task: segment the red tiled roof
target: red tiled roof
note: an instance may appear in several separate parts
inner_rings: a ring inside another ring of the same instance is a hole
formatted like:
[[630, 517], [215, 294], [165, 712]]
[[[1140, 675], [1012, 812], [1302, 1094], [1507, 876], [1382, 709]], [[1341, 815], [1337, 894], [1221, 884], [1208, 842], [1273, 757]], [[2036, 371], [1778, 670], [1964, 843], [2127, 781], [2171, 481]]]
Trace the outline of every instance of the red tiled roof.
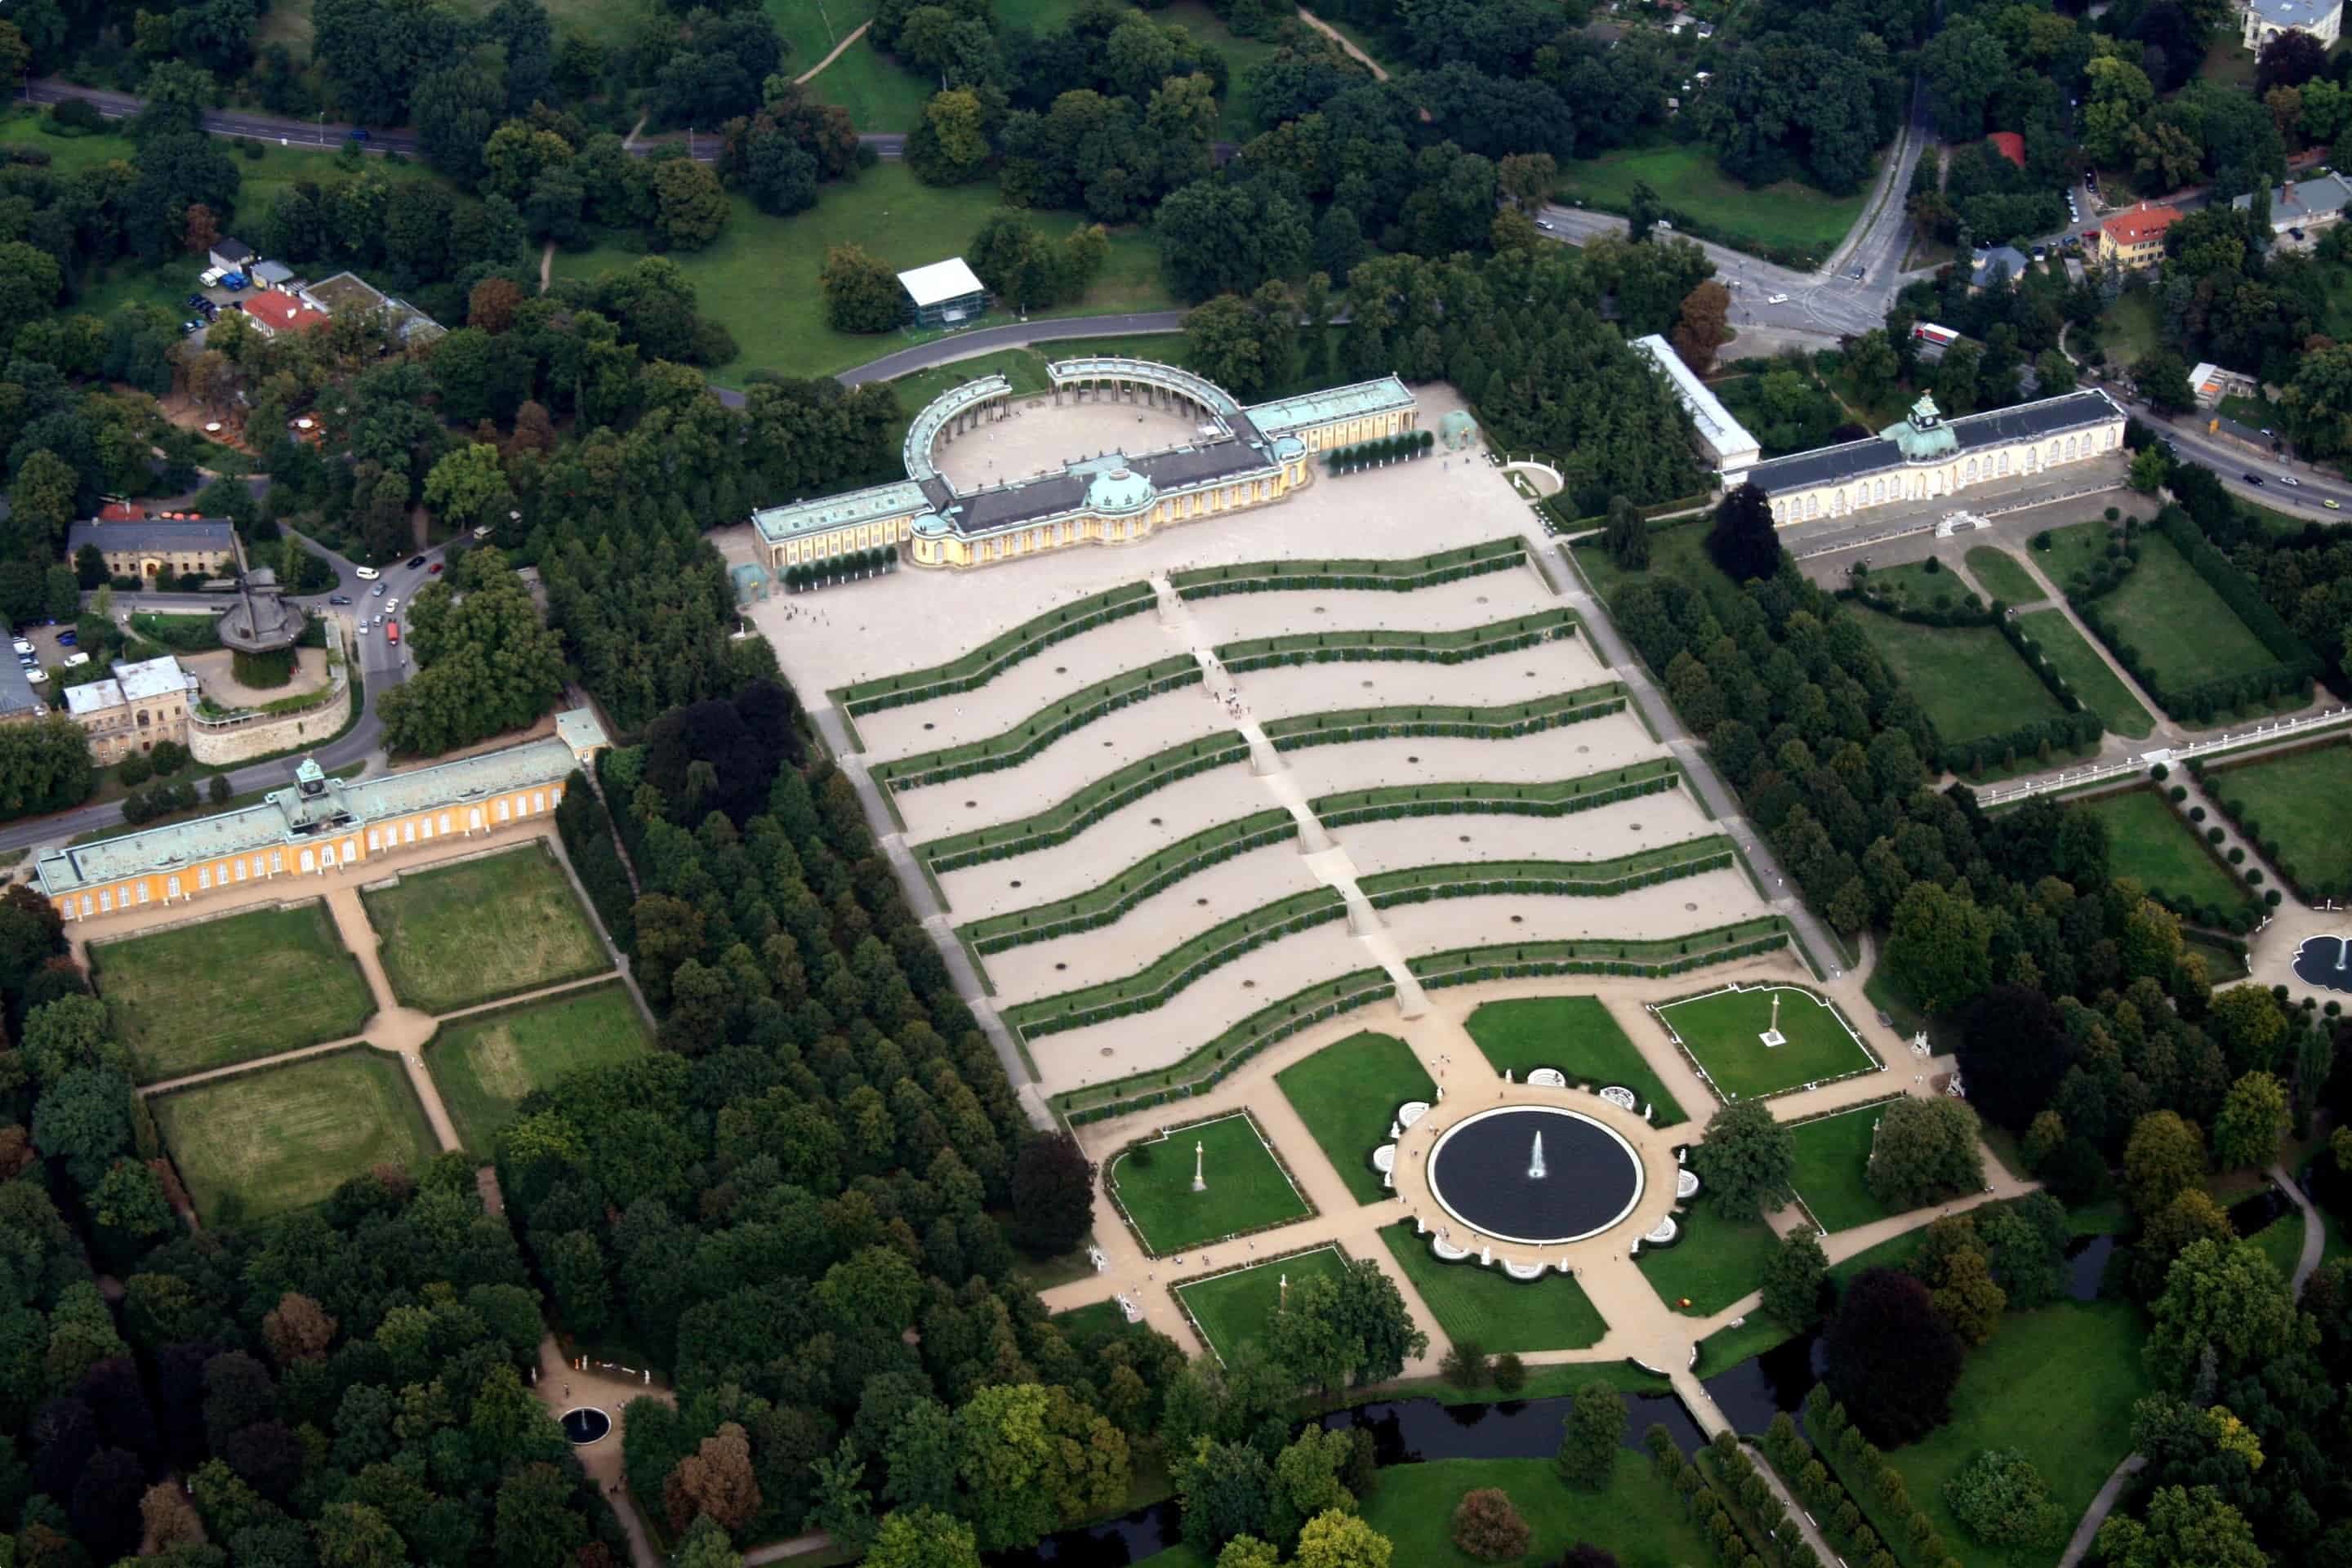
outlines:
[[247, 313], [274, 331], [310, 330], [326, 323], [331, 318], [324, 313], [309, 308], [289, 294], [272, 290], [253, 294], [239, 303]]
[[2135, 246], [2161, 236], [2181, 215], [2178, 210], [2168, 206], [2150, 207], [2144, 203], [2130, 210], [2105, 220], [2101, 226], [2109, 241], [2118, 246]]
[[2021, 134], [2011, 132], [1994, 132], [1987, 138], [1996, 150], [2014, 164], [2021, 168], [2025, 163], [2025, 147]]

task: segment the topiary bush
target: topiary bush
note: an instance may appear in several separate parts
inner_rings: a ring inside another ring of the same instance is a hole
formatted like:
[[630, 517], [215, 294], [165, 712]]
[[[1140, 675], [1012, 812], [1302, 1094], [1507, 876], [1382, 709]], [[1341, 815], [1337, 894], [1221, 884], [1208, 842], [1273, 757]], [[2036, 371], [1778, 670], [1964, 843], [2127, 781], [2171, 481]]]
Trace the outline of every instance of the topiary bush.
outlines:
[[1451, 1537], [1458, 1549], [1483, 1562], [1500, 1562], [1524, 1556], [1530, 1542], [1530, 1529], [1501, 1489], [1483, 1487], [1465, 1493], [1454, 1514]]

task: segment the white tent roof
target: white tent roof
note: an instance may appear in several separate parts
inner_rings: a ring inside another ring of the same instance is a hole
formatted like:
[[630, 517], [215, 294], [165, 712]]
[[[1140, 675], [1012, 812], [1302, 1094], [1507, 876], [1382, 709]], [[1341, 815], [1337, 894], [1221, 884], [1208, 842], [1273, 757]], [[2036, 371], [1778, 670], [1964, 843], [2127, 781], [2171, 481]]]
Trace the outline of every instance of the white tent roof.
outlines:
[[898, 274], [898, 280], [918, 307], [925, 307], [985, 290], [983, 286], [961, 258], [953, 258]]

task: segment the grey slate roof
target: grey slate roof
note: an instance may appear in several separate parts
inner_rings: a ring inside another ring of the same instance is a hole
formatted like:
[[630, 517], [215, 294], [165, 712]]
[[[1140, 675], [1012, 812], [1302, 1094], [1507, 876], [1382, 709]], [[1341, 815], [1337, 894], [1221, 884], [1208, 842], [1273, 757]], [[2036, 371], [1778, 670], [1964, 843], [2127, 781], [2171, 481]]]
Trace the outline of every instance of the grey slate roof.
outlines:
[[95, 544], [101, 550], [225, 551], [230, 549], [234, 525], [226, 520], [180, 520], [137, 521], [76, 522], [69, 527], [67, 549], [69, 555], [86, 544]]
[[[2087, 426], [2121, 416], [2121, 411], [2104, 392], [2094, 389], [1946, 421], [1960, 452], [2030, 440]], [[1748, 471], [1748, 480], [1764, 491], [1807, 489], [1902, 468], [1906, 465], [1901, 450], [1891, 438], [1875, 437], [1766, 461]]]
[[46, 710], [47, 704], [33, 691], [25, 669], [13, 658], [0, 660], [0, 714], [12, 717], [25, 712]]

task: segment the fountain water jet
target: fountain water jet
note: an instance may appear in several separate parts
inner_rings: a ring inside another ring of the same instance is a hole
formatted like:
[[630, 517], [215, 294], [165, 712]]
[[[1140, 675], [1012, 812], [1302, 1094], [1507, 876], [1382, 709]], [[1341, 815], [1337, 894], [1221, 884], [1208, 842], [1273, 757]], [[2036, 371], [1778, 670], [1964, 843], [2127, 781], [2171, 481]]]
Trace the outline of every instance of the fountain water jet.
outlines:
[[1531, 1163], [1528, 1173], [1530, 1180], [1544, 1180], [1548, 1174], [1544, 1161], [1542, 1132], [1538, 1131], [1534, 1134]]

